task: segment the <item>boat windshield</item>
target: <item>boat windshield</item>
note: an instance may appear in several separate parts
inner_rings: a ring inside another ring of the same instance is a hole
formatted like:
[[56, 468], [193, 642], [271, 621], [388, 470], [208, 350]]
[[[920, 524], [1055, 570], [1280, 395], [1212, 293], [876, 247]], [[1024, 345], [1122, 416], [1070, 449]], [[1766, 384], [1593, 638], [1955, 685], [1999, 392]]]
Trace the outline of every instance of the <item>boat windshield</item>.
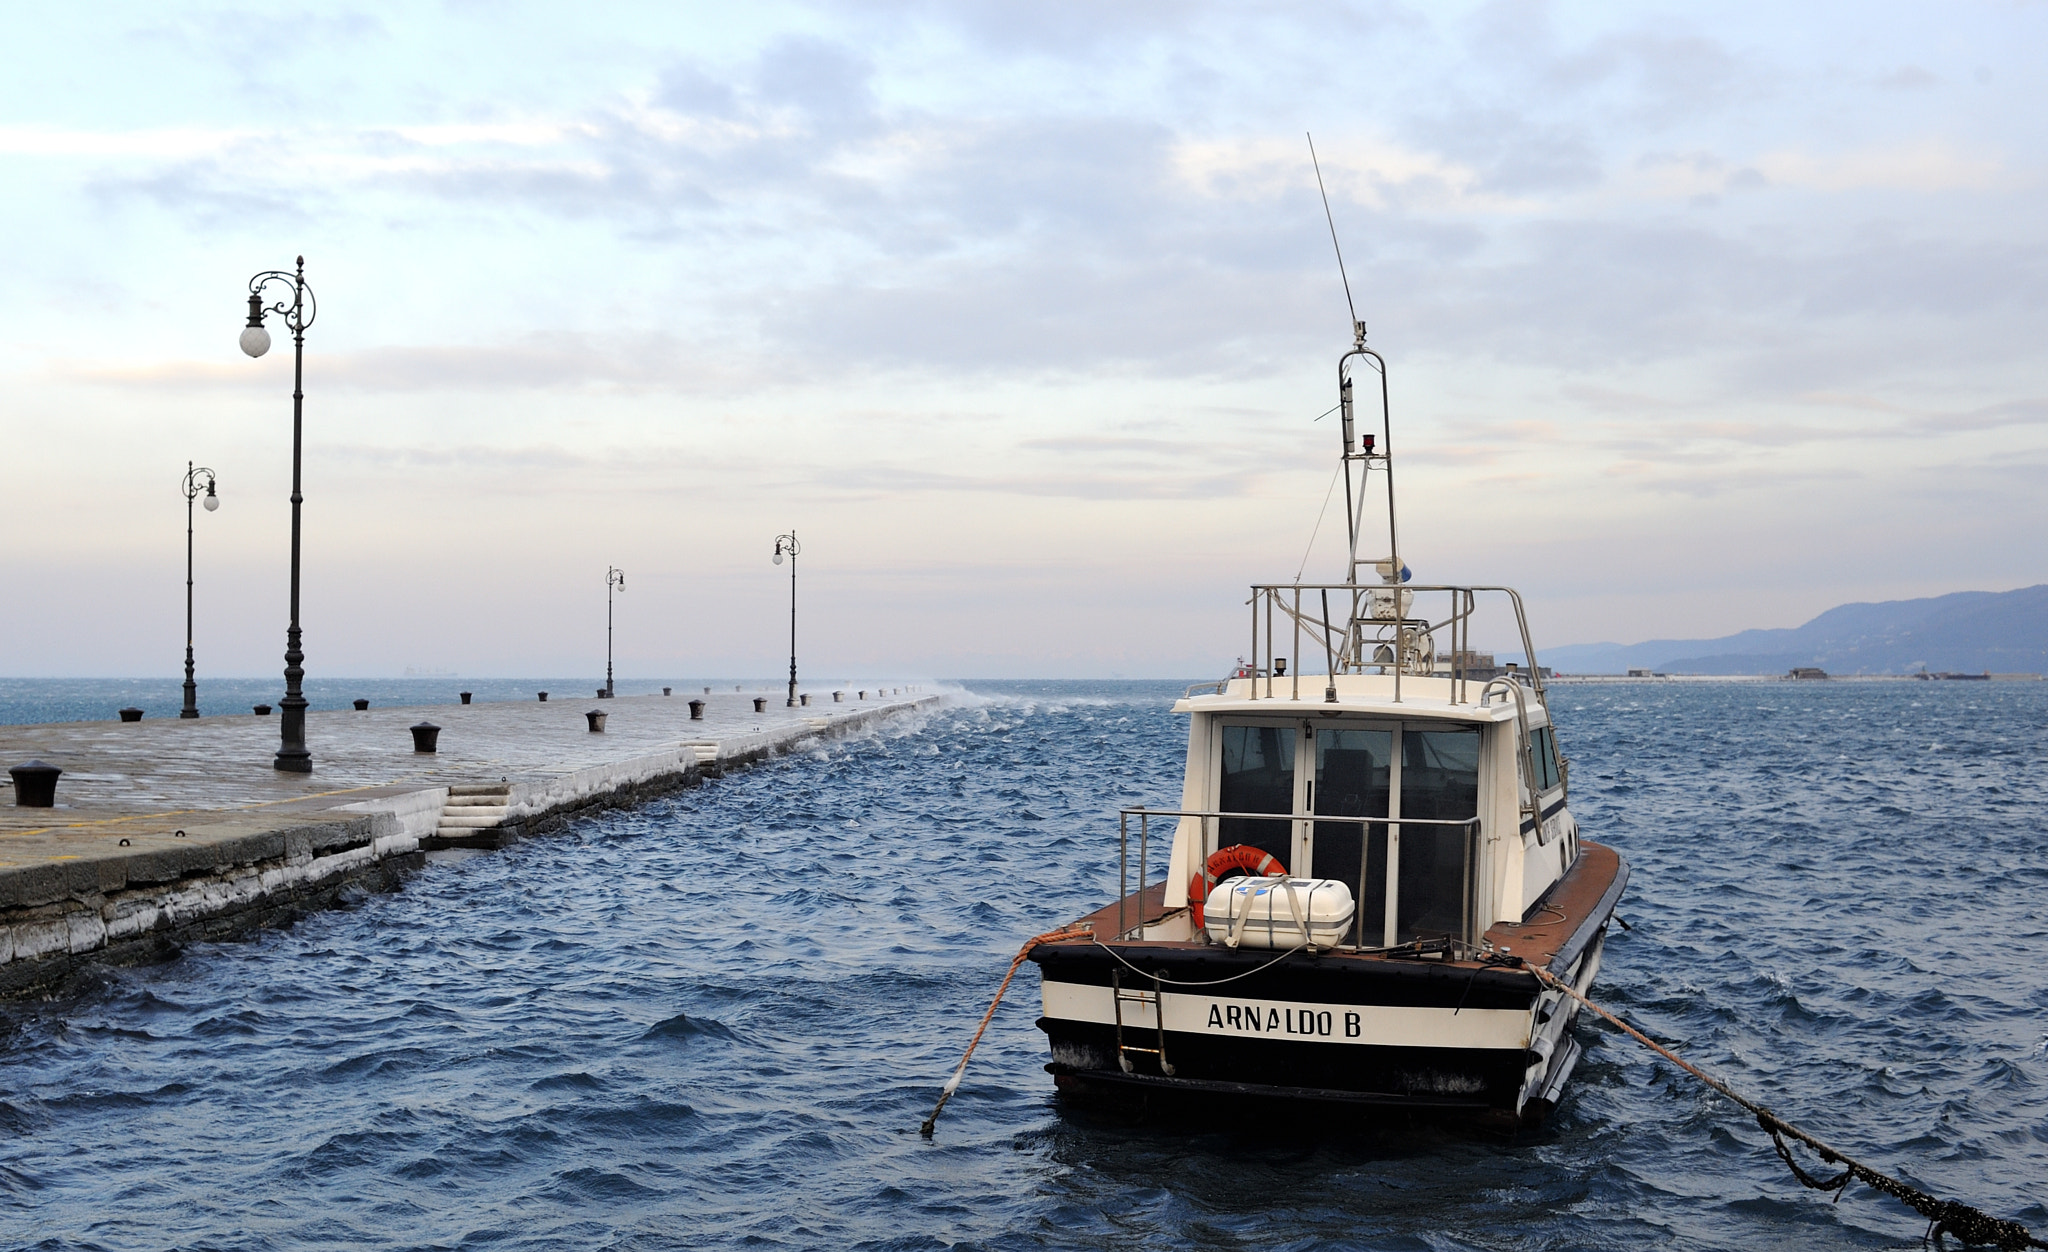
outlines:
[[[1219, 728], [1218, 810], [1229, 814], [1275, 814], [1272, 819], [1244, 816], [1219, 818], [1215, 847], [1248, 844], [1272, 855], [1292, 873], [1346, 882], [1360, 903], [1358, 936], [1367, 947], [1446, 937], [1469, 939], [1476, 838], [1472, 825], [1434, 825], [1467, 822], [1478, 815], [1478, 775], [1482, 736], [1478, 726], [1407, 722], [1342, 725], [1320, 720], [1311, 722], [1224, 724]], [[1315, 818], [1385, 818], [1372, 824]]]

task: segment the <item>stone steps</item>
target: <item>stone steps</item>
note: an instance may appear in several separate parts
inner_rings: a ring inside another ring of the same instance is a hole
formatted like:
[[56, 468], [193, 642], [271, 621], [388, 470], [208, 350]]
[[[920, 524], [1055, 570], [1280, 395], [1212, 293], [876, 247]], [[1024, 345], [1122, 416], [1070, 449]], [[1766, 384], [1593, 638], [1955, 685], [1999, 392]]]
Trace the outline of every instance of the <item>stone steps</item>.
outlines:
[[441, 846], [497, 846], [502, 840], [488, 832], [505, 825], [510, 811], [510, 785], [502, 782], [493, 784], [456, 784], [451, 786], [431, 842]]

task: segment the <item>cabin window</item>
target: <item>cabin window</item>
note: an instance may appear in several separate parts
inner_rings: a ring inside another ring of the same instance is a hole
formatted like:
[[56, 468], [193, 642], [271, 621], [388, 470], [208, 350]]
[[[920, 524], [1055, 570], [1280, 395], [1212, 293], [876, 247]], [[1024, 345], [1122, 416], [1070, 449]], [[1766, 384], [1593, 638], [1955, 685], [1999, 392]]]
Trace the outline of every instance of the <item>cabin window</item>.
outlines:
[[1462, 822], [1478, 816], [1478, 770], [1481, 736], [1477, 727], [1422, 730], [1409, 726], [1402, 733], [1399, 807], [1398, 885], [1394, 942], [1450, 937], [1464, 939], [1470, 912], [1473, 859], [1476, 843], [1472, 826], [1421, 825], [1409, 819]]
[[[1226, 725], [1221, 728], [1221, 768], [1218, 807], [1221, 812], [1293, 814], [1295, 810], [1295, 750], [1298, 731], [1294, 725]], [[1288, 820], [1264, 821], [1253, 818], [1222, 818], [1218, 822], [1219, 847], [1240, 844], [1258, 847], [1288, 865], [1292, 860], [1292, 822]]]
[[1553, 729], [1549, 727], [1535, 729], [1531, 734], [1531, 739], [1539, 792], [1548, 792], [1560, 785], [1561, 777]]

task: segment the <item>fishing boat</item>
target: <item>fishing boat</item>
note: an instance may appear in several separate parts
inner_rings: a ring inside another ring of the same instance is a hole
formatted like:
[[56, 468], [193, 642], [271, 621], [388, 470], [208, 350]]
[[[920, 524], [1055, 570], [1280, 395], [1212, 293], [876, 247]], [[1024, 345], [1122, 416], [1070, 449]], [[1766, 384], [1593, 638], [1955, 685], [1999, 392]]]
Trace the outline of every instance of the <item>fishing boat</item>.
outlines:
[[[1230, 1096], [1420, 1111], [1518, 1127], [1537, 1123], [1558, 1103], [1582, 1050], [1569, 1030], [1579, 1004], [1531, 973], [1531, 965], [1584, 992], [1594, 978], [1629, 869], [1615, 850], [1584, 839], [1568, 803], [1569, 775], [1519, 593], [1508, 587], [1417, 584], [1398, 544], [1386, 363], [1357, 321], [1337, 371], [1349, 554], [1342, 582], [1257, 584], [1250, 589], [1250, 651], [1223, 681], [1191, 687], [1173, 709], [1190, 720], [1180, 807], [1120, 810], [1118, 897], [1029, 950], [1042, 976], [1042, 1017], [1055, 1083], [1064, 1096], [1199, 1102]], [[1524, 664], [1497, 667], [1473, 646], [1474, 630], [1516, 631]], [[1378, 421], [1359, 430], [1353, 383], [1377, 390]], [[1362, 550], [1365, 535], [1384, 495], [1385, 550]], [[1303, 647], [1323, 662], [1323, 673], [1302, 674]]]

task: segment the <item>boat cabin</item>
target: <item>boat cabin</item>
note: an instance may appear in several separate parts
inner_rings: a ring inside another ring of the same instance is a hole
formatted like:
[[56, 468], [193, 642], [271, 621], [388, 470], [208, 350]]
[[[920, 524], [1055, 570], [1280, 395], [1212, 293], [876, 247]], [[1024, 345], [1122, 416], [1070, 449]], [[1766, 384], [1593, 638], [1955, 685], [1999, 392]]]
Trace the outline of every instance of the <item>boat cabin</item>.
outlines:
[[[1517, 921], [1576, 858], [1577, 831], [1564, 804], [1566, 773], [1543, 704], [1506, 678], [1485, 685], [1411, 675], [1399, 682], [1385, 674], [1338, 674], [1331, 685], [1335, 698], [1312, 688], [1304, 698], [1260, 694], [1273, 686], [1265, 677], [1237, 678], [1181, 700], [1174, 709], [1191, 717], [1185, 784], [1173, 832], [1164, 906], [1188, 909], [1192, 882], [1216, 851], [1238, 844], [1268, 853], [1292, 877], [1348, 883], [1356, 911], [1343, 947], [1373, 949], [1443, 939], [1470, 950], [1496, 921]], [[1188, 913], [1147, 928], [1145, 938], [1192, 938], [1196, 923]], [[1140, 847], [1142, 861], [1157, 855]]]

